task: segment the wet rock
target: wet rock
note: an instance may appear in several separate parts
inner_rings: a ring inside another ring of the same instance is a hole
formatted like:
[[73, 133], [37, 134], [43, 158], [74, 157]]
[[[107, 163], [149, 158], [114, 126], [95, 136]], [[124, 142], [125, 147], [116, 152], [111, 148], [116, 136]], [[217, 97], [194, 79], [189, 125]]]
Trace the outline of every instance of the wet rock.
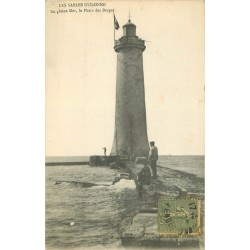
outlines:
[[113, 169], [119, 169], [119, 167], [117, 163], [115, 162], [111, 162], [109, 165], [110, 168]]
[[148, 161], [146, 157], [136, 157], [135, 162], [135, 164], [142, 164], [143, 165], [148, 163]]

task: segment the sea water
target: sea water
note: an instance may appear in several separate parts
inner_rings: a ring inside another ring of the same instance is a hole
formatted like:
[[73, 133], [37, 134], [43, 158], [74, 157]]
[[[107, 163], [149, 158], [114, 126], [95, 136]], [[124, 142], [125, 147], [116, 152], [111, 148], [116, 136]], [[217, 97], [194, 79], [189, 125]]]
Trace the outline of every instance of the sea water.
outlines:
[[[120, 237], [126, 226], [126, 220], [129, 224], [136, 214], [141, 205], [138, 198], [133, 181], [127, 180], [123, 180], [122, 186], [119, 182], [114, 185], [112, 183], [116, 174], [116, 170], [109, 169], [108, 167], [91, 167], [87, 165], [81, 165], [77, 166], [46, 166], [46, 228], [46, 249], [57, 249], [61, 248], [72, 249], [77, 249], [96, 248], [96, 246], [104, 246], [108, 249], [115, 246], [118, 247], [122, 244]], [[158, 168], [158, 175], [162, 174], [165, 167], [194, 174], [204, 179], [204, 156], [160, 156], [158, 164], [164, 168]]]

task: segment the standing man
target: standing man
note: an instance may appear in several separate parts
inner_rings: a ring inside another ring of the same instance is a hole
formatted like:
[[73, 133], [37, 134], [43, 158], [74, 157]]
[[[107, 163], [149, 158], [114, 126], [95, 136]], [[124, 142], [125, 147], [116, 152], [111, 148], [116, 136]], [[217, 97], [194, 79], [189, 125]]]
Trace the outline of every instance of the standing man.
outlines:
[[104, 152], [104, 156], [106, 157], [106, 149], [107, 151], [106, 147], [103, 148]]
[[150, 143], [150, 148], [149, 155], [148, 159], [150, 163], [151, 169], [153, 173], [153, 179], [156, 179], [157, 178], [157, 174], [156, 163], [158, 159], [158, 150], [156, 146], [155, 147], [155, 143], [156, 142], [152, 141]]

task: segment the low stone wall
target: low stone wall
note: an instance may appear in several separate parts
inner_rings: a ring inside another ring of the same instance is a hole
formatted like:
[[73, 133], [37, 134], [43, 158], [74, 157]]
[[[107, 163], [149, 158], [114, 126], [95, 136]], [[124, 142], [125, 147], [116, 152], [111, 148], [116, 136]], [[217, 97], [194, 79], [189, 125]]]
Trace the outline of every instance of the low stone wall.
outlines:
[[87, 165], [90, 163], [88, 162], [47, 162], [46, 161], [45, 166], [57, 166], [61, 165], [65, 166], [74, 165]]
[[107, 156], [93, 155], [95, 156], [90, 156], [89, 163], [90, 166], [108, 166], [110, 163], [118, 161], [117, 160], [117, 156]]

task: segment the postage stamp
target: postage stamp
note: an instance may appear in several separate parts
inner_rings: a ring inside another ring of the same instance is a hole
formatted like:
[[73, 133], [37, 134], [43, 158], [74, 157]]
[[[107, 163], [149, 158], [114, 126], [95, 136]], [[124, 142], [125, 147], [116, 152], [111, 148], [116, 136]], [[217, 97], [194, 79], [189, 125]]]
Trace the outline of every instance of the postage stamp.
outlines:
[[194, 199], [166, 199], [163, 198], [158, 200], [158, 208], [157, 221], [158, 231], [160, 234], [182, 236], [197, 236], [201, 234], [200, 217], [200, 211], [201, 205], [200, 200]]

